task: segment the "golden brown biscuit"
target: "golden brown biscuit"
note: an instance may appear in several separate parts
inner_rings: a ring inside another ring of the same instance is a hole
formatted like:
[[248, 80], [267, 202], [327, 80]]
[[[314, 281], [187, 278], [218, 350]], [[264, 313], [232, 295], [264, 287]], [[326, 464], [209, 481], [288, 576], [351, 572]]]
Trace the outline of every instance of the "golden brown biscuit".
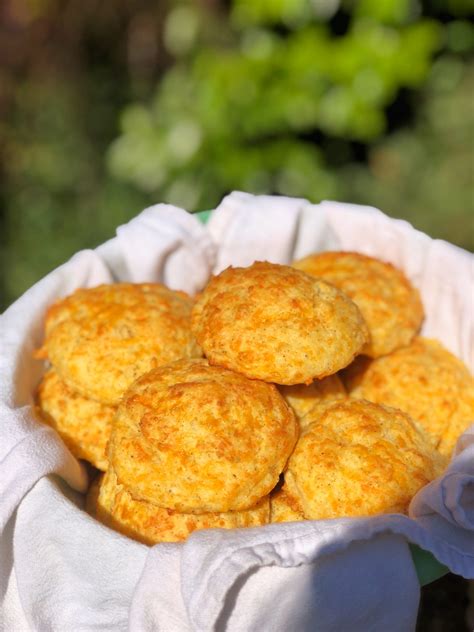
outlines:
[[73, 294], [57, 302], [48, 309], [46, 320], [46, 338], [43, 348], [37, 353], [37, 357], [47, 356], [63, 380], [72, 388], [83, 395], [108, 404], [117, 404], [122, 394], [136, 378], [151, 369], [184, 357], [198, 357], [202, 355], [191, 333], [190, 318], [192, 299], [183, 293], [170, 290], [159, 284], [137, 284], [120, 283], [78, 290]]
[[371, 339], [361, 352], [372, 357], [378, 357], [389, 353], [395, 349], [409, 344], [420, 327], [424, 316], [423, 308], [418, 291], [410, 283], [401, 271], [389, 264], [368, 256], [352, 252], [325, 252], [312, 255], [294, 263], [294, 267], [307, 273], [325, 280], [345, 292], [358, 306], [368, 326]]
[[106, 452], [116, 408], [84, 397], [70, 389], [59, 377], [55, 370], [51, 369], [45, 375], [38, 389], [38, 405], [37, 410], [40, 420], [48, 424], [56, 430], [72, 453], [78, 458], [87, 460], [100, 470], [106, 471], [108, 462]]
[[255, 507], [242, 511], [200, 514], [191, 514], [179, 513], [172, 510], [159, 507], [145, 501], [135, 500], [118, 481], [113, 468], [109, 468], [101, 483], [99, 496], [97, 500], [95, 517], [106, 525], [129, 537], [146, 544], [151, 545], [161, 542], [171, 542], [185, 540], [194, 530], [217, 528], [237, 528], [258, 526], [268, 524], [270, 511], [268, 495], [261, 499]]
[[150, 372], [139, 379], [126, 393], [118, 409], [110, 442], [109, 459], [120, 481], [135, 498], [177, 511], [188, 513], [224, 512], [251, 508], [275, 486], [297, 439], [298, 425], [291, 410], [273, 385], [254, 380], [222, 368], [209, 366], [205, 360], [188, 360], [177, 362]]
[[305, 519], [301, 506], [296, 498], [287, 493], [285, 483], [281, 488], [270, 495], [270, 523], [300, 521]]
[[229, 268], [212, 279], [193, 308], [192, 327], [197, 339], [210, 363], [237, 371], [249, 377], [287, 385], [305, 383], [334, 373], [351, 362], [369, 338], [366, 325], [355, 304], [336, 288], [290, 267], [258, 262], [247, 268]]
[[279, 390], [287, 402], [293, 410], [299, 422], [316, 404], [332, 399], [339, 399], [347, 397], [347, 392], [341, 380], [338, 375], [335, 374], [319, 380], [315, 380], [311, 384], [307, 385], [302, 384], [290, 386], [280, 386]]
[[314, 421], [303, 432], [289, 461], [285, 477], [286, 492], [301, 504], [305, 517], [309, 519], [325, 519], [348, 516], [358, 516], [397, 512], [406, 513], [410, 501], [417, 491], [441, 473], [444, 466], [444, 458], [436, 452], [429, 440], [415, 425], [407, 415], [396, 409], [377, 405], [367, 401], [348, 398], [325, 406], [321, 405], [308, 414], [315, 415]]
[[352, 396], [366, 399], [398, 408], [404, 411], [421, 424], [430, 436], [441, 453], [449, 456], [454, 449], [457, 439], [474, 421], [474, 381], [467, 368], [462, 362], [435, 340], [417, 338], [410, 346], [398, 350], [390, 355], [373, 361], [357, 362], [346, 370], [344, 379]]

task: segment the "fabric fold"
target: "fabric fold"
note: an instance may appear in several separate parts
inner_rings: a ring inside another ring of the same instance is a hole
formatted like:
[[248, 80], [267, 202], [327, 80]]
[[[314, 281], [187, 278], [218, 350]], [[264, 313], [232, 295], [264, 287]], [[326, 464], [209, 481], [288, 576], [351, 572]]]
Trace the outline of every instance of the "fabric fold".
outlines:
[[[421, 490], [413, 499], [410, 505], [410, 515], [415, 519], [432, 515], [439, 515], [456, 526], [474, 531], [474, 425], [463, 434], [463, 441], [462, 448], [453, 459], [448, 468], [442, 477], [432, 482]], [[473, 544], [472, 550], [474, 555], [474, 534], [472, 534]]]
[[[234, 192], [225, 198], [212, 214], [208, 224], [208, 230], [218, 249], [213, 273], [217, 274], [227, 267], [245, 267], [257, 260], [282, 264], [286, 264], [296, 257], [308, 247], [318, 250], [336, 244], [336, 240], [323, 215], [304, 199], [270, 196], [255, 196], [241, 192]], [[304, 226], [300, 223], [304, 217]]]
[[172, 205], [159, 204], [146, 209], [130, 222], [117, 228], [117, 245], [121, 253], [121, 280], [136, 282], [159, 281], [172, 289], [185, 291], [191, 295], [202, 289], [207, 281], [215, 260], [215, 247], [206, 231], [197, 218]]
[[[223, 621], [227, 631], [289, 630], [300, 631], [314, 629], [325, 631], [340, 629], [368, 630], [372, 629], [401, 630], [414, 629], [419, 595], [419, 586], [406, 541], [400, 536], [383, 534], [375, 535], [368, 540], [353, 541], [348, 548], [329, 520], [318, 523], [299, 524], [296, 533], [291, 529], [282, 537], [283, 528], [265, 527], [264, 540], [256, 533], [250, 537], [222, 534], [221, 547], [215, 547], [216, 533], [212, 539], [205, 533], [196, 533], [184, 547], [182, 564], [189, 572], [183, 574], [183, 589], [193, 630], [219, 630]], [[391, 564], [387, 570], [387, 558]], [[377, 577], [384, 581], [373, 581]]]
[[15, 574], [22, 605], [31, 630], [86, 631], [97, 629], [113, 632], [127, 630], [131, 598], [146, 559], [148, 548], [102, 526], [83, 511], [83, 497], [72, 490], [57, 477], [45, 477], [40, 480], [18, 508], [14, 538]]
[[132, 598], [129, 617], [129, 631], [152, 632], [166, 632], [175, 631], [186, 632], [191, 630], [183, 598], [181, 592], [181, 553], [183, 549], [183, 544], [164, 543], [155, 546], [149, 551], [143, 571]]

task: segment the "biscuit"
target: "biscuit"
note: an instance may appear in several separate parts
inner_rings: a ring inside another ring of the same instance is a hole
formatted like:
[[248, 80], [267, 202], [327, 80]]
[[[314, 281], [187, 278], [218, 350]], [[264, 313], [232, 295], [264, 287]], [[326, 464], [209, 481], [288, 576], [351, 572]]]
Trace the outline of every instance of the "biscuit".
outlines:
[[298, 421], [301, 422], [302, 418], [317, 404], [332, 399], [339, 399], [348, 397], [344, 386], [338, 375], [335, 374], [319, 380], [315, 380], [311, 384], [307, 385], [302, 384], [290, 386], [280, 386], [279, 391], [293, 410]]
[[305, 519], [301, 506], [296, 498], [287, 493], [285, 483], [281, 488], [271, 494], [270, 499], [270, 523], [300, 521]]
[[84, 397], [70, 389], [52, 368], [45, 375], [38, 389], [37, 400], [37, 411], [39, 419], [54, 428], [58, 433], [72, 453], [78, 458], [87, 460], [99, 469], [105, 471], [108, 463], [106, 452], [116, 408]]
[[423, 307], [417, 289], [413, 287], [401, 271], [390, 264], [362, 254], [350, 252], [325, 252], [312, 255], [292, 264], [296, 268], [314, 276], [326, 280], [347, 294], [358, 306], [368, 326], [371, 338], [369, 343], [363, 348], [362, 353], [371, 357], [377, 357], [385, 355], [400, 347], [407, 346], [420, 328], [424, 315]]
[[274, 385], [254, 380], [222, 368], [209, 366], [205, 360], [183, 360], [152, 371], [143, 376], [126, 392], [118, 409], [110, 442], [109, 459], [120, 481], [135, 498], [184, 513], [223, 512], [248, 509], [253, 506], [274, 487], [296, 442], [299, 430], [293, 413]]
[[285, 477], [285, 491], [299, 502], [307, 519], [326, 519], [349, 516], [365, 516], [383, 513], [406, 513], [411, 499], [417, 491], [441, 473], [445, 463], [443, 458], [432, 446], [429, 440], [404, 412], [391, 408], [377, 405], [367, 401], [348, 398], [315, 408], [314, 419], [303, 432], [289, 461]]
[[202, 355], [191, 333], [190, 316], [193, 300], [183, 293], [170, 290], [159, 284], [137, 284], [120, 283], [79, 290], [49, 307], [46, 318], [46, 340], [36, 357], [48, 357], [62, 379], [72, 388], [85, 396], [107, 404], [117, 404], [122, 394], [135, 379], [151, 369], [185, 357], [198, 357]]
[[450, 455], [454, 449], [457, 439], [474, 421], [474, 381], [466, 366], [437, 341], [418, 337], [410, 346], [398, 350], [390, 355], [370, 362], [359, 361], [347, 369], [344, 376], [350, 395], [401, 409], [422, 425], [442, 454]]
[[152, 545], [161, 542], [172, 542], [185, 540], [193, 531], [201, 529], [222, 528], [228, 529], [258, 526], [268, 524], [270, 512], [268, 495], [258, 501], [256, 506], [246, 510], [217, 513], [197, 514], [191, 514], [179, 513], [169, 509], [159, 507], [145, 501], [135, 500], [128, 492], [125, 487], [118, 482], [113, 468], [109, 468], [100, 485], [100, 492], [96, 502], [95, 516], [99, 521], [129, 537], [148, 545]]
[[349, 364], [368, 339], [367, 327], [358, 309], [353, 302], [333, 286], [292, 268], [264, 262], [258, 262], [247, 268], [228, 268], [210, 281], [193, 308], [192, 327], [196, 337], [210, 363], [231, 369], [252, 378], [288, 385], [307, 383], [334, 373]]

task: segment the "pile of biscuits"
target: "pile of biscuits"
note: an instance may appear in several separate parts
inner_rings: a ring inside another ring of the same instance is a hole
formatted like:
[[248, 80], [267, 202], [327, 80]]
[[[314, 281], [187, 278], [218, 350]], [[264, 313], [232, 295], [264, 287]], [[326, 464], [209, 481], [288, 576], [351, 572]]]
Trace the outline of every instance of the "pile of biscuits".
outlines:
[[89, 462], [104, 472], [107, 468], [106, 449], [118, 403], [125, 391], [137, 377], [155, 367], [178, 359], [202, 356], [190, 329], [190, 318], [193, 302], [185, 293], [172, 291], [158, 284], [130, 284], [122, 283], [77, 290], [74, 294], [58, 301], [48, 309], [45, 322], [45, 340], [43, 346], [34, 354], [37, 359], [47, 359], [51, 365], [39, 387], [37, 399], [41, 418], [55, 428], [74, 455]]
[[474, 421], [474, 382], [465, 366], [437, 342], [417, 337], [424, 311], [417, 291], [397, 268], [358, 253], [333, 252], [312, 255], [289, 266], [258, 262], [247, 268], [229, 268], [213, 278], [195, 300], [158, 284], [116, 284], [80, 290], [52, 305], [47, 312], [45, 342], [36, 355], [50, 364], [37, 393], [38, 416], [57, 430], [73, 454], [103, 471], [88, 491], [88, 511], [104, 524], [146, 544], [183, 540], [196, 529], [249, 527], [275, 522], [406, 512], [411, 499], [418, 490], [442, 472], [460, 434]]

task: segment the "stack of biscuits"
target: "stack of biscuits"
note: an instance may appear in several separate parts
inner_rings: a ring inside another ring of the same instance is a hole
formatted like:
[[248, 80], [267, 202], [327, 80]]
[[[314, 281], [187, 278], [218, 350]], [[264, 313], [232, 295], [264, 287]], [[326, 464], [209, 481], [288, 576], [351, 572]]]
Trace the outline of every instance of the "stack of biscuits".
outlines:
[[114, 416], [122, 395], [138, 376], [159, 365], [187, 357], [192, 358], [202, 356], [191, 332], [189, 322], [193, 301], [184, 293], [172, 291], [159, 284], [136, 284], [118, 283], [87, 289], [79, 289], [72, 295], [58, 301], [48, 309], [45, 322], [45, 342], [35, 355], [38, 359], [48, 359], [50, 366], [38, 390], [38, 412], [42, 420], [55, 428], [74, 455], [91, 463], [99, 470], [106, 471], [108, 461], [106, 453]]
[[441, 473], [458, 437], [474, 418], [474, 385], [467, 368], [438, 343], [417, 337], [424, 315], [419, 295], [400, 271], [385, 262], [356, 253], [319, 253], [288, 266], [258, 262], [247, 268], [229, 268], [212, 279], [196, 300], [158, 284], [117, 284], [80, 290], [54, 304], [47, 312], [45, 343], [36, 355], [51, 363], [38, 390], [38, 415], [57, 430], [73, 453], [104, 472], [89, 489], [88, 511], [104, 524], [146, 544], [183, 540], [196, 529], [258, 526], [272, 522], [370, 515], [391, 512], [406, 513], [413, 494]]

